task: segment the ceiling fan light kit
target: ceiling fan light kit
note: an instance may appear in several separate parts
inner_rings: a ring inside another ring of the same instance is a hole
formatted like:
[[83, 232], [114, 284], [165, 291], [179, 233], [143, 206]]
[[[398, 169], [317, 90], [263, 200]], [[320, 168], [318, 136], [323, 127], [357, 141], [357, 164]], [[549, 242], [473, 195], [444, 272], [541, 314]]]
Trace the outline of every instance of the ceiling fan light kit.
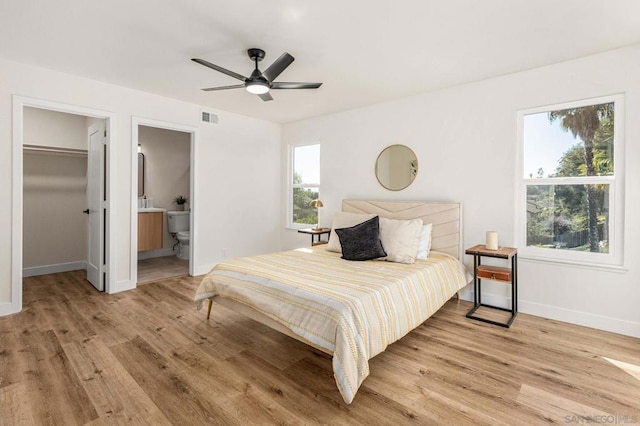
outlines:
[[268, 92], [270, 88], [268, 82], [256, 81], [249, 81], [245, 86], [247, 91], [250, 93], [260, 95], [258, 94], [263, 94]]
[[318, 89], [323, 83], [276, 82], [273, 81], [294, 61], [293, 56], [285, 52], [272, 64], [263, 72], [259, 71], [258, 62], [265, 58], [265, 53], [262, 49], [252, 48], [246, 51], [250, 59], [255, 62], [255, 68], [249, 78], [199, 58], [192, 58], [192, 61], [237, 79], [243, 81], [243, 84], [205, 88], [201, 90], [206, 91], [213, 91], [240, 88], [244, 87], [249, 93], [258, 95], [264, 101], [274, 100], [268, 92], [272, 89]]

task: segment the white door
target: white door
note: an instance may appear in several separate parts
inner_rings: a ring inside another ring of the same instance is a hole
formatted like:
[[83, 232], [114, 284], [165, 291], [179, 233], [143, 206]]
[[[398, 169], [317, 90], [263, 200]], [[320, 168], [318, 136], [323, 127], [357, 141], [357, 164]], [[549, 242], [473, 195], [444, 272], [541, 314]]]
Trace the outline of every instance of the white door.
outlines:
[[104, 243], [105, 233], [105, 150], [106, 146], [105, 119], [89, 127], [88, 138], [87, 197], [87, 208], [84, 212], [88, 215], [87, 274], [87, 280], [100, 291], [104, 291], [105, 259]]

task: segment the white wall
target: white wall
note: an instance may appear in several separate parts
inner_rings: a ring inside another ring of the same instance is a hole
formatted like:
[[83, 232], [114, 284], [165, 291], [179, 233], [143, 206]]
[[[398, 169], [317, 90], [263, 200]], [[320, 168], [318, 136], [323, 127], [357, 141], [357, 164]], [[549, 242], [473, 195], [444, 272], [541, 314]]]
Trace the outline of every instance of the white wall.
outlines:
[[[195, 171], [195, 190], [198, 203], [193, 205], [199, 236], [195, 246], [196, 256], [195, 272], [202, 274], [221, 259], [222, 248], [226, 249], [229, 256], [246, 255], [279, 250], [280, 207], [278, 203], [281, 187], [281, 166], [279, 152], [282, 126], [269, 122], [220, 111], [219, 125], [200, 124], [199, 119], [201, 110], [199, 106], [101, 82], [8, 61], [0, 60], [0, 165], [0, 199], [12, 200], [12, 94], [111, 112], [115, 114], [114, 132], [110, 135], [112, 160], [117, 171], [113, 177], [113, 183], [117, 196], [112, 205], [115, 231], [115, 287], [112, 291], [130, 288], [136, 284], [130, 275], [131, 192], [132, 180], [131, 170], [133, 147], [131, 139], [132, 116], [142, 117], [185, 125], [197, 128]], [[12, 231], [11, 223], [12, 203], [1, 203], [0, 208], [0, 313], [11, 313], [16, 295], [11, 295], [12, 255], [20, 255], [11, 251]]]
[[75, 149], [87, 150], [87, 118], [84, 116], [59, 112], [38, 108], [25, 107], [24, 112], [24, 126], [23, 143], [26, 145], [33, 145]]
[[[82, 212], [86, 207], [86, 186], [87, 156], [79, 153], [56, 153], [25, 150], [23, 160], [23, 229], [23, 275], [28, 276], [82, 268], [86, 259], [86, 216]], [[23, 118], [23, 140], [25, 145], [29, 145], [80, 150], [87, 150], [87, 119], [83, 116], [36, 108], [25, 107]]]
[[[640, 256], [640, 221], [640, 169], [634, 166], [640, 163], [640, 78], [640, 45], [577, 60], [350, 111], [315, 118], [284, 125], [283, 158], [286, 158], [287, 145], [319, 140], [321, 144], [321, 198], [325, 207], [320, 211], [322, 225], [330, 226], [333, 212], [339, 210], [342, 198], [429, 200], [451, 200], [464, 202], [464, 247], [483, 242], [486, 229], [498, 230], [501, 245], [513, 245], [514, 237], [517, 130], [516, 114], [518, 110], [623, 92], [626, 97], [625, 139], [626, 145], [625, 266], [629, 269], [624, 272], [613, 272], [529, 261], [521, 258], [519, 264], [519, 306], [521, 311], [640, 337], [640, 267], [636, 261]], [[387, 191], [378, 184], [374, 175], [375, 158], [383, 148], [394, 143], [409, 145], [417, 155], [420, 168], [415, 182], [408, 189], [398, 192]], [[482, 292], [489, 302], [507, 304], [508, 286], [486, 282]], [[308, 237], [285, 229], [282, 235], [284, 249], [309, 245]], [[467, 256], [465, 262], [470, 267], [471, 259]]]
[[23, 168], [24, 176], [23, 221], [24, 225], [23, 242], [23, 268], [26, 276], [37, 275], [54, 271], [82, 269], [86, 260], [87, 226], [86, 216], [83, 212], [87, 204], [86, 187], [87, 155], [44, 153], [25, 151]]

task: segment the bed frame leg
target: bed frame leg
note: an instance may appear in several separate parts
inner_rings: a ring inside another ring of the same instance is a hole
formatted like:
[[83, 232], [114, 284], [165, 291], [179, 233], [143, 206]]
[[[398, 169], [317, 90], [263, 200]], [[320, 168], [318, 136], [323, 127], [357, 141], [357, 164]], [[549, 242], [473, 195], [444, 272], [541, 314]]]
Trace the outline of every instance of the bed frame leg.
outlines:
[[207, 312], [207, 316], [206, 319], [208, 320], [210, 317], [210, 315], [212, 307], [212, 303], [213, 303], [211, 299], [209, 299], [208, 304]]

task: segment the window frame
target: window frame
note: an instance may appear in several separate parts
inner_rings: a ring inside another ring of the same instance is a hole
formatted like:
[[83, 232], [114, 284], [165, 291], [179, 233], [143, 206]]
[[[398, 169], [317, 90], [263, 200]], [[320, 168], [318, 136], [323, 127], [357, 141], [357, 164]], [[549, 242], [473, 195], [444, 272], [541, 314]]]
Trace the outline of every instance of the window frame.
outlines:
[[[565, 263], [585, 267], [604, 269], [624, 268], [624, 164], [624, 133], [625, 101], [623, 93], [551, 105], [517, 111], [517, 122], [516, 191], [515, 243], [519, 250], [519, 258], [555, 263]], [[524, 119], [526, 115], [614, 102], [614, 176], [592, 176], [549, 178], [525, 178], [524, 173]], [[588, 185], [593, 184], [609, 184], [609, 234], [610, 238], [609, 253], [599, 253], [564, 250], [527, 246], [527, 186], [564, 185], [570, 184]]]
[[293, 220], [293, 190], [297, 188], [318, 188], [318, 198], [320, 198], [320, 182], [314, 183], [309, 183], [293, 184], [293, 177], [295, 169], [295, 149], [298, 148], [318, 145], [319, 149], [318, 161], [320, 164], [321, 158], [321, 145], [319, 141], [314, 142], [297, 144], [289, 144], [287, 152], [287, 175], [286, 196], [287, 202], [285, 226], [290, 229], [300, 229], [309, 228], [315, 225], [308, 224], [294, 223]]

